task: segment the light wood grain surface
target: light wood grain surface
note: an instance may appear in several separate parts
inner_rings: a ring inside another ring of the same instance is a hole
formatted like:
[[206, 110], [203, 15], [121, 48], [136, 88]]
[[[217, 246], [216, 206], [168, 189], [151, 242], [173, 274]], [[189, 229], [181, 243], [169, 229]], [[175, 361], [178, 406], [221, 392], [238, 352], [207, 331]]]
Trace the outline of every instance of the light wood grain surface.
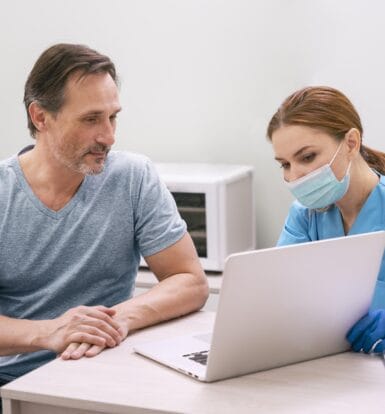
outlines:
[[5, 386], [2, 390], [2, 395], [5, 399], [4, 414], [59, 414], [70, 413], [74, 414], [109, 413], [158, 413], [162, 412], [181, 413], [330, 413], [385, 413], [385, 366], [380, 358], [360, 354], [346, 353], [263, 372], [209, 384], [202, 383], [133, 353], [132, 345], [139, 342], [184, 334], [188, 332], [206, 332], [212, 328], [214, 313], [200, 312], [195, 314], [133, 334], [119, 347], [104, 352], [95, 358], [72, 361], [56, 360]]

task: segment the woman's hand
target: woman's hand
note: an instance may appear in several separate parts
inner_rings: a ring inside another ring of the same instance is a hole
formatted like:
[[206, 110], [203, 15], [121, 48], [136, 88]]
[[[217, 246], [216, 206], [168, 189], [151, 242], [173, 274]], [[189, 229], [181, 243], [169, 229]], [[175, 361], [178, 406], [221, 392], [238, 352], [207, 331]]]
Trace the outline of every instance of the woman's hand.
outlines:
[[358, 321], [347, 334], [347, 339], [351, 344], [353, 350], [357, 352], [362, 351], [366, 353], [380, 353], [385, 351], [385, 309], [379, 309], [377, 310], [371, 311]]

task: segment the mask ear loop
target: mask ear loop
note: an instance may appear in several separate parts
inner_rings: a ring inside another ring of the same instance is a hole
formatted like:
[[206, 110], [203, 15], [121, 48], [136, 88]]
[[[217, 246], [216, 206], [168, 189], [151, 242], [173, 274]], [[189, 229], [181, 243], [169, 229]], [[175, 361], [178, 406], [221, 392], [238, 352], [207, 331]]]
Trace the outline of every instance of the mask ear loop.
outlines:
[[343, 142], [342, 140], [336, 151], [333, 157], [331, 158], [333, 159], [329, 162], [329, 166], [331, 166], [331, 165], [334, 161], [337, 155], [338, 154], [343, 143]]
[[[342, 140], [336, 151], [332, 159], [329, 163], [330, 168], [331, 166], [331, 165], [335, 159], [340, 150], [341, 147], [343, 143], [343, 141]], [[351, 168], [352, 161], [350, 161], [345, 174], [345, 178], [350, 172], [350, 168]]]
[[350, 172], [352, 161], [350, 161], [346, 171], [345, 176], [349, 174]]

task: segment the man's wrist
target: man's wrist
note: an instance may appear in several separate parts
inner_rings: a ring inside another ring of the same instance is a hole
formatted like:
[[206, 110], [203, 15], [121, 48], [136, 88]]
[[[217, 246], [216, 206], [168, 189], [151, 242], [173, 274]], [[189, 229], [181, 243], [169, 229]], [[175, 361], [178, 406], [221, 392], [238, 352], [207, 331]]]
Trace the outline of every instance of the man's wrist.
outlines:
[[50, 349], [48, 340], [49, 334], [49, 325], [51, 321], [47, 320], [39, 320], [37, 321], [31, 321], [31, 329], [29, 334], [27, 337], [27, 346], [28, 346], [36, 350], [46, 349]]
[[133, 332], [144, 327], [160, 322], [163, 320], [159, 315], [158, 312], [141, 298], [133, 298], [114, 306], [113, 309], [115, 309], [116, 313], [113, 318], [121, 322], [124, 326], [128, 333]]

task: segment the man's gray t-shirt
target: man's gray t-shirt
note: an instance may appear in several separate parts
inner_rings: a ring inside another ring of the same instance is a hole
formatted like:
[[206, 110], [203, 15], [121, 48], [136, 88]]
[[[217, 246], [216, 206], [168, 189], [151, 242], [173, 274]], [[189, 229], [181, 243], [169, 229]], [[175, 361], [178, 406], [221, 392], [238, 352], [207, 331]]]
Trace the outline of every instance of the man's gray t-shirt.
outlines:
[[[109, 307], [125, 300], [132, 296], [141, 253], [145, 258], [170, 246], [182, 238], [186, 231], [186, 225], [179, 215], [174, 200], [165, 186], [159, 179], [152, 164], [146, 157], [126, 152], [111, 151], [107, 158], [104, 171], [98, 175], [86, 176], [74, 197], [59, 211], [50, 210], [35, 196], [24, 176], [17, 155], [0, 163], [0, 314], [19, 319], [51, 319], [57, 317], [70, 308], [80, 305], [104, 305]], [[41, 351], [0, 358], [0, 379], [11, 380], [33, 369], [55, 357], [52, 352]]]

